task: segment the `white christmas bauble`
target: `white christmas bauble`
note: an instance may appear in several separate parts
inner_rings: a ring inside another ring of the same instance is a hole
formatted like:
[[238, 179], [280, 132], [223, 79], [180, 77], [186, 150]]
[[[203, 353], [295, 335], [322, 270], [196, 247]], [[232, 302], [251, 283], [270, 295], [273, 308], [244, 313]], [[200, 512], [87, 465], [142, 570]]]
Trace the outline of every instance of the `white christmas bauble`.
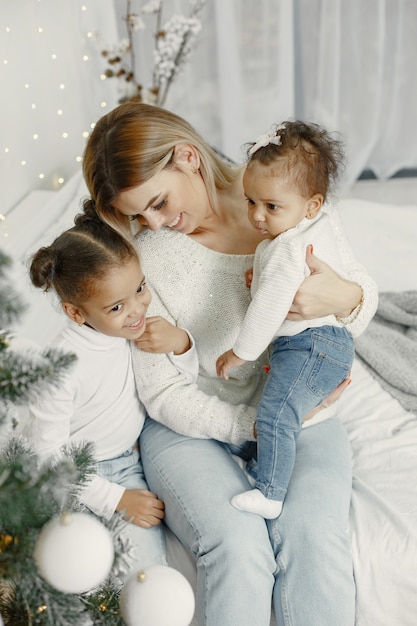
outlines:
[[195, 603], [192, 587], [185, 577], [178, 571], [170, 567], [159, 565], [154, 565], [141, 572], [131, 575], [123, 586], [120, 596], [120, 608], [122, 617], [127, 626], [189, 626], [194, 613]]
[[68, 593], [82, 593], [90, 590], [103, 582], [108, 575], [112, 567], [114, 558], [114, 546], [111, 534], [104, 525], [91, 515], [83, 513], [64, 513], [57, 517], [52, 519], [44, 526], [39, 535], [35, 547], [34, 558], [41, 576], [52, 586], [60, 591]]

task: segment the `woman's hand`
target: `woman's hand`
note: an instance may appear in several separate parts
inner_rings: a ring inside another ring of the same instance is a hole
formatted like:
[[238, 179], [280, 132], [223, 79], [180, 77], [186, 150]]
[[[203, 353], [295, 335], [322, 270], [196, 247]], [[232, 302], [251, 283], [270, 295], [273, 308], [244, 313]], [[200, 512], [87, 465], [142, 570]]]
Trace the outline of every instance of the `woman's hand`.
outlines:
[[135, 341], [135, 345], [143, 351], [153, 353], [168, 353], [173, 352], [176, 356], [184, 353], [191, 347], [190, 339], [186, 331], [173, 325], [165, 319], [159, 316], [146, 318], [146, 328], [144, 333]]
[[245, 283], [247, 288], [250, 288], [252, 283], [253, 277], [253, 268], [249, 268], [245, 273]]
[[362, 290], [360, 286], [339, 276], [331, 267], [313, 255], [312, 246], [307, 246], [306, 261], [312, 273], [303, 282], [297, 292], [287, 317], [288, 320], [297, 321], [321, 317], [332, 314], [342, 318], [347, 317], [360, 303], [362, 295]]
[[143, 528], [150, 528], [151, 526], [160, 525], [164, 515], [164, 503], [158, 499], [156, 495], [148, 490], [136, 489], [125, 490], [116, 508], [116, 511], [122, 513], [124, 518], [128, 521]]
[[219, 356], [216, 362], [216, 372], [218, 376], [223, 376], [224, 380], [229, 380], [228, 371], [241, 365], [246, 362], [234, 354], [233, 350], [231, 349]]
[[345, 390], [351, 383], [350, 374], [349, 375], [319, 406], [314, 409], [307, 415], [303, 421], [304, 422], [308, 421], [314, 417], [323, 409], [329, 407], [337, 401]]

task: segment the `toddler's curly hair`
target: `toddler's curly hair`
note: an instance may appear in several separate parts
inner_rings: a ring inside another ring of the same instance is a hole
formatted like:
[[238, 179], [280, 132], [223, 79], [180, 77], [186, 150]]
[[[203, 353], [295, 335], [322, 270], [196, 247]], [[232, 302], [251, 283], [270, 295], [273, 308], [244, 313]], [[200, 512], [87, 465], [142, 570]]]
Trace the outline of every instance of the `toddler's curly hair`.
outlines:
[[247, 167], [256, 162], [272, 168], [271, 175], [276, 176], [287, 176], [290, 184], [295, 186], [297, 190], [303, 197], [308, 198], [317, 193], [323, 194], [324, 202], [333, 189], [345, 166], [345, 157], [343, 143], [336, 133], [331, 133], [317, 124], [297, 120], [295, 121], [286, 121], [274, 127], [270, 133], [271, 142], [256, 149], [256, 142], [248, 144], [247, 154], [248, 160]]

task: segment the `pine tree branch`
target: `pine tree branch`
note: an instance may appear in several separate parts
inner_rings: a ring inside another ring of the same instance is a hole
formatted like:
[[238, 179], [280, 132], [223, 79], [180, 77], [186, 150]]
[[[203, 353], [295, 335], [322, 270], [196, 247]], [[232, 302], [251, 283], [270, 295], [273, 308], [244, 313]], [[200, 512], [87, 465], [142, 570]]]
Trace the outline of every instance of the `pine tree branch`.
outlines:
[[49, 348], [40, 353], [28, 351], [24, 354], [10, 350], [0, 352], [0, 397], [4, 400], [19, 404], [28, 402], [51, 385], [57, 385], [62, 379], [64, 371], [76, 360], [75, 355], [64, 353], [60, 350]]

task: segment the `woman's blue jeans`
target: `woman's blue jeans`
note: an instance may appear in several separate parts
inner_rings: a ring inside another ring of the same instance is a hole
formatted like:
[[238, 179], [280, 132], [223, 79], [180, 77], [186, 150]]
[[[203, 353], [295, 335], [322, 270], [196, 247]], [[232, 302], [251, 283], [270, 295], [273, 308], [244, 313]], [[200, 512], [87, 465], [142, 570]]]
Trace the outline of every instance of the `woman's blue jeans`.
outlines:
[[301, 430], [292, 481], [281, 516], [267, 523], [260, 516], [237, 510], [230, 503], [231, 497], [251, 488], [247, 478], [232, 456], [228, 447], [216, 441], [186, 438], [147, 418], [140, 439], [142, 462], [150, 489], [165, 502], [166, 523], [194, 557], [197, 565], [197, 617], [199, 626], [269, 626], [272, 598], [278, 626], [354, 626], [355, 594], [349, 541], [347, 531], [352, 479], [350, 449], [346, 433], [337, 418]]

